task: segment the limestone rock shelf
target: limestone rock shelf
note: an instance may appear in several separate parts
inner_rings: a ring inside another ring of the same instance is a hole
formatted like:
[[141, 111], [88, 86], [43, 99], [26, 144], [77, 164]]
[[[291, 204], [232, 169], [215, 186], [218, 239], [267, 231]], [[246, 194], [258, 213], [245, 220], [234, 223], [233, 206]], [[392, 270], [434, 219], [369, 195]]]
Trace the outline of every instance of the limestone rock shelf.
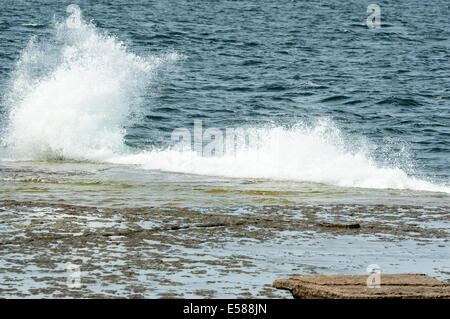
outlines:
[[272, 287], [290, 290], [294, 298], [315, 298], [338, 299], [369, 298], [369, 299], [390, 298], [408, 298], [431, 299], [450, 299], [450, 284], [422, 274], [381, 274], [381, 279], [380, 288], [368, 288], [366, 282], [369, 275], [305, 275], [295, 276], [288, 279], [275, 280]]

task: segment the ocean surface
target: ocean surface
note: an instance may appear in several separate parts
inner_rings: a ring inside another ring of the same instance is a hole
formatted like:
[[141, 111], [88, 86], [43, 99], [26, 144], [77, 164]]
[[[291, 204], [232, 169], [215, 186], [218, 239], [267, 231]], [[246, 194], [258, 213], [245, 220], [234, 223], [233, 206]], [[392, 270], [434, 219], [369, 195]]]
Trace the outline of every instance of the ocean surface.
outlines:
[[[296, 273], [365, 273], [366, 265], [377, 263], [388, 272], [422, 272], [444, 279], [449, 279], [450, 169], [450, 11], [448, 1], [379, 1], [381, 24], [379, 28], [368, 28], [368, 1], [158, 1], [1, 1], [0, 21], [0, 249], [0, 296], [236, 297], [285, 297], [289, 295], [269, 287], [272, 281]], [[68, 290], [65, 285], [66, 263], [81, 263], [86, 290]], [[320, 222], [361, 222], [361, 231], [320, 229]], [[78, 234], [105, 233], [114, 250], [94, 235], [92, 243], [98, 250], [81, 245]], [[150, 238], [149, 231], [159, 233], [175, 222], [185, 233]], [[94, 285], [97, 271], [106, 267], [113, 275]], [[157, 289], [144, 276], [159, 278]], [[156, 266], [142, 266], [154, 259], [162, 261]], [[307, 221], [304, 226], [292, 227], [300, 219]], [[26, 270], [16, 273], [19, 265]]]

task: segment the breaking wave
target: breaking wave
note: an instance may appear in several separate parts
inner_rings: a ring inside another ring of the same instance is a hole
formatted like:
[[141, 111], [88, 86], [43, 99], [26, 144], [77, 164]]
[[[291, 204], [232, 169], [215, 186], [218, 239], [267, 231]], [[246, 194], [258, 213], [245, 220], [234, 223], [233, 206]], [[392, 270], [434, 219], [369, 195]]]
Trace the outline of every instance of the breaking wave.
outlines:
[[124, 144], [125, 129], [142, 103], [142, 97], [158, 66], [177, 59], [178, 55], [174, 53], [157, 57], [153, 56], [141, 57], [131, 52], [115, 37], [99, 31], [93, 24], [83, 21], [79, 7], [72, 5], [66, 10], [71, 14], [65, 21], [55, 22], [53, 38], [43, 41], [32, 39], [22, 54], [12, 77], [11, 88], [3, 99], [9, 110], [6, 128], [3, 134], [2, 142], [11, 158], [20, 159], [62, 159], [88, 161], [97, 161], [140, 166], [145, 169], [218, 176], [304, 181], [351, 187], [411, 189], [450, 193], [450, 186], [440, 185], [411, 176], [393, 162], [386, 165], [377, 163], [365, 147], [350, 147], [351, 140], [343, 138], [341, 131], [330, 121], [319, 121], [314, 125], [299, 124], [290, 128], [275, 126], [267, 128], [251, 128], [248, 133], [258, 137], [258, 142], [244, 147], [244, 142], [231, 151], [223, 147], [219, 156], [205, 156], [189, 149], [179, 149], [168, 147], [164, 149], [133, 152]]

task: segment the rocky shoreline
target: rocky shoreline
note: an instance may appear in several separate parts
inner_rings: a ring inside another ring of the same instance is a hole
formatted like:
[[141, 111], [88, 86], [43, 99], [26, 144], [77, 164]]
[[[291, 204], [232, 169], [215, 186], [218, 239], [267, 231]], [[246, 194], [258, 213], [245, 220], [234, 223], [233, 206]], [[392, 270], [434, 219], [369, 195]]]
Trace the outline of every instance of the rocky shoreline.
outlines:
[[[450, 220], [448, 207], [334, 205], [241, 207], [233, 208], [178, 208], [174, 207], [114, 208], [91, 207], [42, 202], [22, 202], [3, 200], [0, 204], [0, 248], [2, 259], [0, 266], [0, 297], [162, 298], [218, 298], [225, 297], [248, 298], [290, 298], [289, 294], [272, 287], [272, 281], [297, 273], [357, 273], [369, 263], [390, 254], [383, 264], [396, 269], [415, 262], [420, 271], [431, 270], [443, 280], [450, 274], [438, 266], [448, 261], [448, 229], [444, 221]], [[81, 271], [81, 289], [68, 289], [66, 283], [68, 263], [80, 265]], [[439, 261], [427, 266], [431, 255]]]

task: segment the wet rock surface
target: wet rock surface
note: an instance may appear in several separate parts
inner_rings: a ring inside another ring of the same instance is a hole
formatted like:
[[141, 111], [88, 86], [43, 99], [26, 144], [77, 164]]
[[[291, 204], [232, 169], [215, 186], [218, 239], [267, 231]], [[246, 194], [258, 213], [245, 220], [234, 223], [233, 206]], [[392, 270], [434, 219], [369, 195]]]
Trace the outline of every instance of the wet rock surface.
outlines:
[[[368, 264], [377, 263], [389, 271], [399, 270], [412, 272], [415, 268], [444, 280], [449, 279], [448, 226], [450, 213], [448, 207], [329, 205], [240, 207], [234, 208], [197, 208], [153, 207], [118, 209], [47, 203], [7, 201], [0, 201], [0, 297], [72, 297], [182, 298], [186, 297], [231, 298], [267, 297], [272, 298], [291, 298], [290, 292], [272, 287], [273, 280], [301, 272], [307, 274], [330, 273], [355, 274], [365, 270]], [[81, 286], [77, 288], [68, 287], [68, 264], [79, 265]], [[329, 227], [329, 225], [346, 225], [346, 227]]]

